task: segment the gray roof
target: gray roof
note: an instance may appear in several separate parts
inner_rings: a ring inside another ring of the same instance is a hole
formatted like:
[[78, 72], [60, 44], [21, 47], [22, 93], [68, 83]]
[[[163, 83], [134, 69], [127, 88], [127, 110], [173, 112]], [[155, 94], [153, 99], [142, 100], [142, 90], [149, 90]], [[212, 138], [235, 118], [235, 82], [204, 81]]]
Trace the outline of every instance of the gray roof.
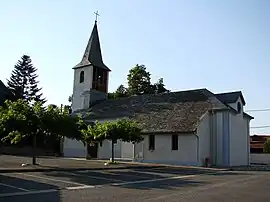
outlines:
[[74, 69], [75, 69], [90, 65], [93, 65], [97, 67], [102, 68], [108, 71], [111, 71], [103, 62], [101, 50], [97, 25], [96, 20], [90, 37], [82, 59], [80, 63], [75, 66]]
[[84, 119], [89, 120], [108, 119], [112, 119], [124, 117], [130, 118], [135, 120], [143, 127], [143, 132], [148, 133], [161, 132], [159, 133], [180, 132], [195, 132], [200, 122], [201, 117], [211, 109], [229, 109], [222, 102], [215, 97], [215, 95], [206, 89], [197, 89], [195, 90], [183, 91], [149, 95], [142, 95], [125, 98], [115, 99], [109, 99], [97, 104], [86, 110], [74, 112], [75, 114], [80, 113], [82, 114]]
[[243, 96], [241, 91], [234, 91], [236, 92], [231, 92], [223, 93], [215, 94], [217, 98], [221, 100], [223, 102], [227, 104], [231, 103], [235, 103], [240, 96], [241, 101], [242, 100], [244, 106], [246, 104]]

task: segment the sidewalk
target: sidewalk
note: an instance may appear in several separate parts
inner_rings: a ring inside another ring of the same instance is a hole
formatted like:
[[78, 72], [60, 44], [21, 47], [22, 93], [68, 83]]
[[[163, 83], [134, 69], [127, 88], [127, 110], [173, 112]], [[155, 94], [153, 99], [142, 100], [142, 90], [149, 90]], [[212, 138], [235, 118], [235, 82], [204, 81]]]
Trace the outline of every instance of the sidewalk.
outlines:
[[[31, 157], [26, 157], [7, 155], [0, 155], [0, 173], [13, 172], [34, 172], [57, 171], [65, 171], [88, 170], [97, 170], [116, 169], [139, 168], [145, 168], [162, 167], [157, 165], [144, 165], [131, 163], [129, 164], [125, 163], [121, 163], [108, 165], [103, 164], [107, 161], [95, 160], [78, 160], [65, 158], [51, 157], [38, 157], [37, 160], [38, 165], [31, 165], [32, 159]], [[22, 164], [27, 164], [27, 166], [22, 166]]]
[[[229, 169], [206, 168], [191, 166], [170, 165], [162, 164], [143, 163], [133, 162], [118, 162], [117, 164], [105, 165], [106, 160], [88, 160], [81, 158], [71, 158], [49, 157], [38, 157], [36, 162], [40, 165], [31, 165], [32, 159], [31, 157], [26, 157], [6, 155], [0, 155], [0, 173], [13, 172], [34, 172], [57, 171], [66, 171], [89, 170], [97, 170], [120, 169], [126, 169], [131, 168], [136, 169], [141, 168], [139, 169], [146, 168], [157, 168], [177, 170], [184, 170], [219, 171], [224, 171]], [[29, 164], [26, 166], [22, 166], [22, 164]]]

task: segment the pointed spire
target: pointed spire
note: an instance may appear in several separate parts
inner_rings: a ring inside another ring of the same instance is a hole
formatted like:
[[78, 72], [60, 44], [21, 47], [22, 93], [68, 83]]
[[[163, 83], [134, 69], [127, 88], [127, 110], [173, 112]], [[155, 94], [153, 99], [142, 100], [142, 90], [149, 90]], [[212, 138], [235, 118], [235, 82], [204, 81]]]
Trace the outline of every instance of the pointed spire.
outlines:
[[97, 26], [97, 22], [96, 20], [90, 37], [82, 59], [80, 63], [75, 66], [74, 69], [89, 65], [93, 65], [97, 67], [105, 69], [109, 71], [111, 71], [103, 62], [100, 44], [98, 31]]

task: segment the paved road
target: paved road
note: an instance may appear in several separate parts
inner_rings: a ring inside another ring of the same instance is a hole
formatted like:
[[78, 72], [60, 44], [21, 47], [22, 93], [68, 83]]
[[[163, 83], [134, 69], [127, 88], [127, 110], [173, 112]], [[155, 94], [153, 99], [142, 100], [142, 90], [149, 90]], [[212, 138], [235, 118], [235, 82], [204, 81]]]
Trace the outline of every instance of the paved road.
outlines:
[[164, 201], [168, 202], [173, 201], [205, 202], [220, 201], [238, 201], [253, 202], [268, 201], [270, 196], [269, 188], [270, 188], [270, 172], [223, 172], [209, 173], [209, 171], [184, 170], [165, 168], [157, 168], [155, 169], [119, 169], [102, 171], [98, 170], [70, 172], [56, 171], [52, 172], [28, 173], [10, 173], [0, 174], [0, 201], [19, 202], [37, 201], [42, 202], [84, 202], [88, 201], [95, 202], [106, 201], [110, 202], [129, 201], [136, 201], [140, 202], [145, 201]]

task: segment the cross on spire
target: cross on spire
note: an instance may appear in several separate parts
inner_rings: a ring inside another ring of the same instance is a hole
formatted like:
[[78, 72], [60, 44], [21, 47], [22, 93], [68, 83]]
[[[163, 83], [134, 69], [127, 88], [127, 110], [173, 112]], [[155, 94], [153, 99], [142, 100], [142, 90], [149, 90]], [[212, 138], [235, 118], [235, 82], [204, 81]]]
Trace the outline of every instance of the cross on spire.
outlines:
[[98, 15], [99, 16], [100, 16], [97, 10], [96, 12], [93, 13], [97, 16], [96, 17], [95, 22], [97, 22]]

